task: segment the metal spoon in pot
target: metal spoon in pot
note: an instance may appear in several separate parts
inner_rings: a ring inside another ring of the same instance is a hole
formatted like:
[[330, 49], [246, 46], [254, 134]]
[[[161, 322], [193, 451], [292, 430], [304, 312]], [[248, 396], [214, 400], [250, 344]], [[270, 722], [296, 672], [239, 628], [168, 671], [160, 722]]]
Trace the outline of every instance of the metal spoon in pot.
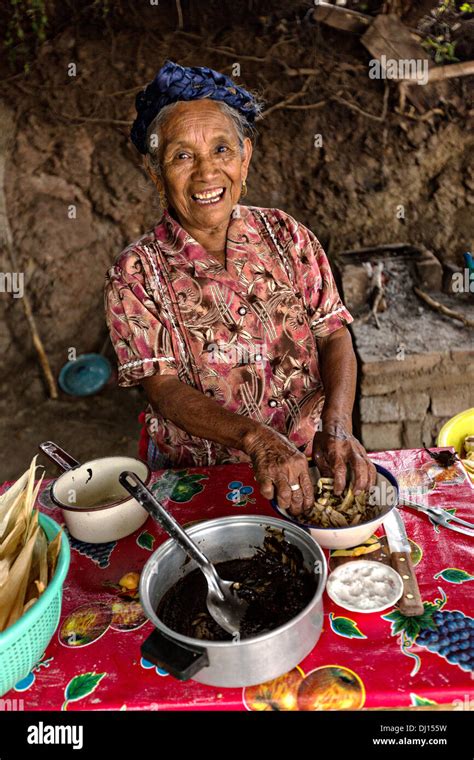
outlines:
[[177, 543], [197, 564], [202, 571], [208, 584], [207, 605], [208, 610], [213, 619], [227, 632], [234, 635], [239, 633], [242, 619], [248, 606], [247, 602], [239, 598], [236, 593], [232, 590], [233, 582], [223, 580], [218, 574], [214, 566], [166, 509], [161, 505], [150, 491], [135, 473], [128, 471], [123, 471], [119, 477], [120, 483], [149, 513]]

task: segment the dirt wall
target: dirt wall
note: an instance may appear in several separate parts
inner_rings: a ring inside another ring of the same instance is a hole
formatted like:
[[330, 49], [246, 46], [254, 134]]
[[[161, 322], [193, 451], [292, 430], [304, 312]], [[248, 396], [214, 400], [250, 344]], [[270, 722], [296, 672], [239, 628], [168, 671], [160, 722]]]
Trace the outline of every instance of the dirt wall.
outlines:
[[[306, 93], [290, 102], [306, 106], [325, 101], [316, 108], [275, 109], [262, 120], [248, 183], [248, 203], [282, 208], [310, 227], [334, 256], [341, 249], [385, 242], [422, 243], [443, 262], [462, 262], [462, 253], [471, 249], [474, 234], [473, 105], [466, 81], [451, 81], [434, 112], [423, 121], [415, 111], [405, 117], [395, 112], [398, 101], [395, 85], [389, 85], [386, 119], [376, 120], [382, 112], [385, 83], [367, 78], [368, 54], [356, 36], [304, 22], [304, 14], [280, 11], [275, 16], [246, 4], [246, 12], [220, 13], [217, 5], [201, 5], [202, 13], [183, 3], [187, 34], [176, 30], [175, 3], [162, 2], [144, 15], [111, 19], [108, 27], [66, 26], [42, 46], [29, 74], [6, 79], [0, 97], [14, 110], [16, 121], [14, 150], [7, 160], [5, 192], [14, 244], [49, 358], [56, 374], [67, 359], [70, 346], [80, 353], [100, 350], [106, 335], [102, 303], [104, 272], [123, 247], [153, 225], [159, 214], [158, 198], [141, 167], [141, 158], [128, 139], [128, 123], [134, 118], [134, 96], [138, 86], [146, 84], [167, 57], [186, 65], [209, 65], [230, 74], [235, 63], [241, 65], [238, 82], [256, 90], [271, 107], [307, 86]], [[0, 295], [0, 394], [20, 394], [29, 401], [45, 394], [20, 300]], [[315, 71], [309, 83], [305, 74], [294, 75], [298, 66]], [[68, 76], [71, 62], [77, 64], [76, 76]], [[315, 147], [315, 135], [322, 136], [322, 146]]]

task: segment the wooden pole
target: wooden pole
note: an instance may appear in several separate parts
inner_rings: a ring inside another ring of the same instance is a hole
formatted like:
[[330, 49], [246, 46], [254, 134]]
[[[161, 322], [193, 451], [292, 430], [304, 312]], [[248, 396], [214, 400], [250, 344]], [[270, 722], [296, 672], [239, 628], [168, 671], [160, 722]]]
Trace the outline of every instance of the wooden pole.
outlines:
[[[12, 235], [7, 212], [4, 184], [6, 159], [13, 140], [14, 126], [13, 112], [6, 107], [5, 103], [0, 101], [0, 245], [6, 249], [13, 273], [18, 271], [16, 255], [14, 249]], [[42, 341], [37, 328], [30, 300], [25, 291], [21, 300], [32, 339], [49, 392], [50, 399], [58, 399], [58, 389]]]
[[461, 322], [468, 328], [474, 328], [474, 321], [464, 316], [462, 313], [455, 311], [429, 296], [429, 295], [417, 287], [415, 285], [414, 291], [418, 296], [420, 298], [433, 309], [438, 312]]

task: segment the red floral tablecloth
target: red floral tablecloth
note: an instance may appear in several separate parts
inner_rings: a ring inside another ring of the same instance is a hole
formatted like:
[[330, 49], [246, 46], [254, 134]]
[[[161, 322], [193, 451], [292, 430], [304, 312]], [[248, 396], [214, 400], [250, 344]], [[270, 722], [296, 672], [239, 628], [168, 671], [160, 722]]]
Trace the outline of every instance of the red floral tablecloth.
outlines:
[[[154, 628], [145, 620], [135, 590], [118, 584], [127, 573], [139, 573], [152, 553], [167, 536], [150, 518], [138, 532], [116, 543], [98, 545], [84, 544], [71, 539], [71, 565], [65, 585], [60, 625], [43, 656], [29, 675], [3, 698], [23, 699], [25, 710], [177, 710], [350, 709], [444, 704], [454, 709], [467, 709], [474, 701], [473, 659], [474, 617], [470, 617], [474, 540], [433, 524], [427, 517], [405, 509], [403, 513], [426, 611], [422, 619], [405, 618], [395, 609], [369, 614], [349, 613], [324, 596], [325, 621], [322, 635], [315, 649], [292, 672], [264, 685], [244, 689], [208, 687], [192, 681], [180, 682], [141, 658], [140, 645]], [[182, 470], [166, 505], [182, 524], [232, 514], [275, 514], [259, 493], [248, 464]], [[371, 458], [397, 475], [407, 497], [414, 494], [426, 504], [436, 504], [474, 522], [474, 489], [459, 463], [447, 473], [437, 466], [422, 449], [374, 453]], [[158, 498], [165, 492], [173, 471], [155, 472], [153, 480]], [[60, 510], [40, 508], [62, 524]], [[429, 636], [434, 623], [438, 628], [438, 643]], [[420, 487], [427, 492], [420, 498]]]

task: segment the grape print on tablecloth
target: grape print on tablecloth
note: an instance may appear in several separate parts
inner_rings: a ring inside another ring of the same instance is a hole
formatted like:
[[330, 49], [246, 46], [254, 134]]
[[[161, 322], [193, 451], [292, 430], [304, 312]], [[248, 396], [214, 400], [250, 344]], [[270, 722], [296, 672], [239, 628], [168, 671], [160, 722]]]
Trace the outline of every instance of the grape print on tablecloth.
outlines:
[[474, 672], [474, 619], [466, 615], [461, 610], [450, 610], [444, 609], [448, 598], [440, 588], [441, 597], [432, 602], [424, 602], [424, 614], [416, 617], [406, 617], [397, 609], [380, 617], [392, 623], [391, 635], [401, 635], [401, 647], [403, 654], [415, 659], [415, 665], [411, 675], [415, 675], [421, 667], [421, 658], [415, 651], [416, 647], [422, 647], [443, 658], [449, 663], [469, 672]]

